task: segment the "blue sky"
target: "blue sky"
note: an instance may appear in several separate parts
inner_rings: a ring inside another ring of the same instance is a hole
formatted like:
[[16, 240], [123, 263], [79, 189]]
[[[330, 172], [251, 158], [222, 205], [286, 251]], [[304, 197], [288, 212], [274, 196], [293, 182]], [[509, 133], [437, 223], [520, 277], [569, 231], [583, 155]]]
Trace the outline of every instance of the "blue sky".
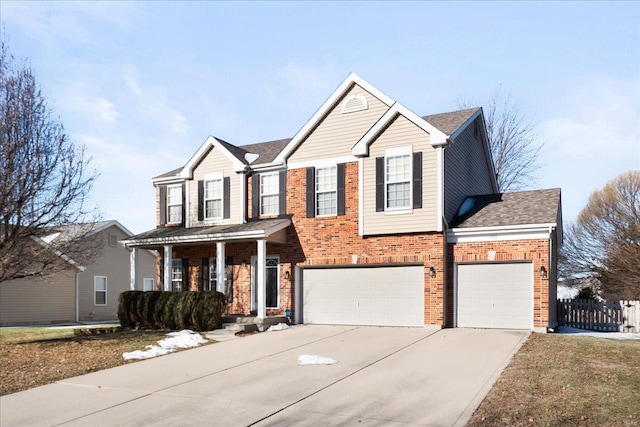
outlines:
[[155, 227], [154, 191], [150, 178], [183, 165], [210, 134], [240, 145], [293, 136], [351, 71], [421, 116], [455, 110], [460, 99], [473, 99], [480, 106], [496, 89], [511, 93], [535, 124], [539, 140], [545, 143], [538, 180], [530, 188], [561, 187], [565, 222], [573, 220], [593, 191], [627, 169], [640, 169], [640, 2], [144, 2], [0, 2], [3, 37], [15, 57], [28, 59], [49, 102], [75, 143], [85, 144], [100, 175], [90, 201], [101, 209], [105, 219], [116, 219], [136, 234]]

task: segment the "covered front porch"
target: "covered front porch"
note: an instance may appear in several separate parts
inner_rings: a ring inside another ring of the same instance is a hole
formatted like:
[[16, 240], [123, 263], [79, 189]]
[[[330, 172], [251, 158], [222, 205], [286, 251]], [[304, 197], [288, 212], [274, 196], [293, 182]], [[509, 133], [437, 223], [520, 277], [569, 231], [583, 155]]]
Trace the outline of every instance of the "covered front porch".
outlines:
[[[268, 309], [278, 309], [280, 315], [291, 308], [289, 301], [280, 301], [280, 283], [292, 279], [289, 269], [283, 272], [280, 267], [280, 253], [287, 240], [287, 228], [292, 224], [289, 218], [280, 218], [230, 225], [215, 225], [207, 227], [160, 227], [132, 237], [122, 242], [131, 250], [131, 262], [132, 276], [135, 269], [136, 250], [141, 249], [155, 249], [158, 254], [158, 289], [169, 291], [204, 290], [215, 290], [228, 296], [228, 314], [247, 314], [254, 313], [258, 319], [266, 319]], [[276, 295], [274, 301], [273, 288], [275, 279]], [[290, 283], [281, 284], [286, 288]], [[275, 247], [278, 254], [273, 254]]]

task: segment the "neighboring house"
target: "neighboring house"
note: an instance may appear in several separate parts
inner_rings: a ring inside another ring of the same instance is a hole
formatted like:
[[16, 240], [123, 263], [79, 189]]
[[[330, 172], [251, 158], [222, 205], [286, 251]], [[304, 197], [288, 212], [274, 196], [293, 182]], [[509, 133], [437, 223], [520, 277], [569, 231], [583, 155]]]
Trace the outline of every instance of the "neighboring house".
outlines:
[[216, 137], [209, 137], [185, 166], [153, 178], [157, 200], [157, 228], [126, 239], [128, 247], [158, 250], [158, 280], [166, 291], [216, 289], [227, 294], [229, 314], [255, 314], [260, 317], [290, 312], [297, 323], [409, 326], [426, 325], [533, 329], [543, 331], [555, 325], [556, 258], [562, 240], [560, 189], [499, 194], [481, 108], [420, 117], [359, 77], [351, 73], [293, 138], [237, 147]]
[[[133, 251], [125, 247], [121, 241], [133, 235], [117, 221], [104, 221], [91, 224], [92, 229], [85, 238], [98, 242], [98, 254], [92, 262], [82, 265], [64, 254], [59, 254], [60, 269], [52, 275], [45, 278], [33, 277], [8, 281], [0, 283], [0, 326], [27, 324], [76, 322], [111, 320], [117, 319], [118, 298], [120, 293], [129, 289], [146, 290], [155, 289], [155, 253], [145, 250]], [[57, 239], [67, 238], [77, 232], [78, 227], [86, 227], [90, 225], [73, 225], [64, 227], [57, 232], [42, 239], [40, 243], [46, 245]]]

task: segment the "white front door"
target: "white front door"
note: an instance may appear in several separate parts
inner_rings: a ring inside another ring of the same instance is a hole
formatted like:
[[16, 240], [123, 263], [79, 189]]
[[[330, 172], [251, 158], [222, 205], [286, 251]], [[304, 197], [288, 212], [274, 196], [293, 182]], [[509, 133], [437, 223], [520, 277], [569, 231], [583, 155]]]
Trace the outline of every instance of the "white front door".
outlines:
[[[265, 296], [267, 309], [279, 309], [279, 285], [280, 269], [279, 256], [266, 256], [266, 272], [265, 276], [266, 284], [266, 292]], [[257, 290], [257, 257], [252, 255], [251, 262], [251, 309], [256, 311], [258, 307], [257, 298], [258, 293]]]

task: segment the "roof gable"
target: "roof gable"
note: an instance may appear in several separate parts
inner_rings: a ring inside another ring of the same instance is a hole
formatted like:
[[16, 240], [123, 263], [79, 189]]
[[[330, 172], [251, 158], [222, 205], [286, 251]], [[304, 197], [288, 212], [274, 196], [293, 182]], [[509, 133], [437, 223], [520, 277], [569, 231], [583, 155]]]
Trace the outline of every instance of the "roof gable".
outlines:
[[388, 106], [392, 105], [394, 101], [382, 92], [354, 73], [350, 73], [347, 77], [307, 122], [296, 134], [282, 150], [274, 160], [273, 162], [284, 163], [288, 157], [320, 122], [336, 105], [339, 100], [349, 92], [354, 85], [358, 85]]

